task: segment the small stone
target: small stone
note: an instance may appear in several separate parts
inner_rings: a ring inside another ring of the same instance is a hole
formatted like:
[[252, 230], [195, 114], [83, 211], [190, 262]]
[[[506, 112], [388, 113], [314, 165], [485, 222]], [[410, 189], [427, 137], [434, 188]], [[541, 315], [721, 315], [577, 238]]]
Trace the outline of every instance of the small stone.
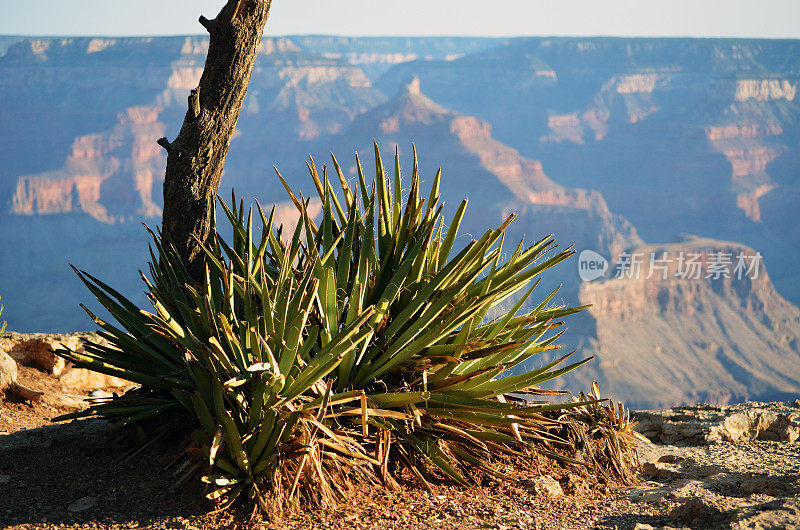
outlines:
[[560, 496], [564, 494], [561, 485], [551, 475], [544, 475], [542, 476], [536, 477], [532, 480], [533, 490], [537, 495]]
[[0, 484], [6, 484], [10, 482], [11, 480], [11, 476], [9, 475], [0, 475]]
[[68, 506], [68, 511], [73, 512], [82, 512], [91, 509], [97, 505], [97, 498], [88, 496], [79, 499], [74, 502]]
[[642, 467], [642, 473], [646, 476], [655, 479], [664, 479], [685, 478], [689, 475], [678, 470], [670, 468], [668, 464], [646, 462]]
[[725, 469], [721, 466], [712, 464], [710, 465], [704, 465], [693, 467], [690, 470], [691, 473], [701, 478], [707, 478], [722, 473]]

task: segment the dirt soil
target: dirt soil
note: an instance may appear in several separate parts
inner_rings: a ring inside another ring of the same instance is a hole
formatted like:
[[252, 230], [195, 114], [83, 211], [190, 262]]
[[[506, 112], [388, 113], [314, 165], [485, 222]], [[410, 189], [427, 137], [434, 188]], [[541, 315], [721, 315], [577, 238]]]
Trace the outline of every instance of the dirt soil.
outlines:
[[[102, 420], [88, 420], [62, 425], [46, 426], [10, 434], [0, 444], [0, 476], [8, 477], [0, 487], [0, 527], [23, 528], [195, 528], [250, 527], [247, 516], [232, 518], [206, 513], [212, 507], [204, 501], [200, 485], [192, 483], [171, 493], [178, 452], [174, 440], [164, 440], [132, 458], [126, 457], [130, 443], [123, 437], [111, 432]], [[546, 467], [559, 480], [567, 494], [555, 498], [536, 494], [521, 472], [522, 483], [515, 485], [493, 483], [486, 487], [467, 489], [440, 487], [432, 495], [411, 485], [385, 495], [357, 489], [337, 510], [293, 516], [273, 528], [604, 528], [631, 527], [635, 521], [653, 521], [660, 511], [650, 506], [632, 503], [624, 490], [595, 488], [578, 475], [556, 466]]]
[[32, 366], [18, 365], [18, 382], [26, 388], [44, 393], [39, 400], [31, 402], [22, 401], [16, 396], [10, 393], [6, 396], [0, 391], [0, 434], [38, 427], [44, 425], [49, 425], [51, 418], [81, 409], [85, 406], [82, 401], [86, 396], [77, 395], [63, 388], [58, 379]]
[[[336, 509], [295, 514], [273, 522], [251, 520], [247, 514], [226, 515], [214, 513], [198, 480], [172, 491], [185, 442], [171, 432], [138, 452], [129, 434], [110, 429], [102, 420], [83, 420], [53, 425], [50, 418], [82, 407], [76, 396], [65, 394], [55, 378], [30, 367], [20, 367], [20, 382], [45, 393], [43, 400], [33, 403], [22, 402], [10, 395], [0, 399], [0, 528], [288, 528], [378, 528], [382, 530], [437, 528], [554, 529], [568, 528], [635, 529], [664, 528], [800, 528], [800, 442], [755, 441], [687, 447], [643, 443], [640, 454], [644, 464], [641, 484], [631, 488], [597, 483], [579, 468], [563, 466], [543, 458], [526, 469], [511, 469], [515, 483], [487, 482], [483, 487], [465, 488], [437, 486], [432, 494], [407, 481], [393, 493], [354, 489]], [[547, 475], [559, 483], [552, 494], [542, 492], [540, 476]]]
[[[406, 528], [631, 528], [638, 522], [664, 524], [664, 509], [630, 501], [627, 488], [593, 483], [584, 471], [542, 459], [529, 470], [513, 470], [517, 483], [491, 483], [470, 489], [436, 486], [432, 495], [408, 481], [397, 491], [385, 493], [356, 489], [337, 508], [293, 515], [274, 522], [252, 521], [247, 514], [222, 515], [209, 512], [214, 508], [204, 498], [201, 483], [192, 481], [172, 492], [184, 444], [173, 436], [163, 437], [139, 452], [129, 435], [113, 430], [103, 420], [83, 420], [53, 425], [51, 418], [81, 408], [79, 397], [63, 393], [56, 378], [30, 367], [20, 367], [20, 383], [46, 393], [41, 402], [22, 402], [10, 394], [0, 399], [0, 528], [291, 528], [379, 528], [383, 530]], [[563, 493], [548, 494], [537, 492], [534, 480], [545, 473], [557, 480]]]

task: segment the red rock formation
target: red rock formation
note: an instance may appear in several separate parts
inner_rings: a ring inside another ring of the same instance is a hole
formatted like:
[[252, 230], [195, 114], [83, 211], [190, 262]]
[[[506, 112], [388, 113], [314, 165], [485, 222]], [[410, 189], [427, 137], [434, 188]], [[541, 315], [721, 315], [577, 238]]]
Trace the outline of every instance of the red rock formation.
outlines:
[[777, 187], [773, 184], [766, 184], [756, 188], [753, 191], [745, 193], [739, 193], [737, 196], [737, 207], [744, 211], [747, 216], [752, 220], [758, 222], [762, 219], [761, 209], [759, 199]]
[[[761, 312], [772, 309], [781, 303], [757, 252], [740, 244], [696, 238], [680, 243], [641, 246], [627, 251], [633, 258], [634, 265], [623, 273], [611, 271], [612, 278], [602, 282], [582, 284], [580, 301], [592, 304], [590, 312], [595, 318], [625, 322], [638, 322], [650, 316], [670, 311], [689, 317], [707, 311], [700, 301], [709, 289], [746, 311]], [[758, 267], [751, 272], [734, 270], [741, 259], [746, 267], [751, 267], [755, 261], [759, 261]], [[719, 263], [720, 272], [712, 274], [714, 263]]]
[[[638, 279], [625, 277], [582, 284], [579, 296], [582, 304], [593, 304], [588, 313], [591, 321], [585, 344], [588, 349], [599, 354], [600, 363], [587, 365], [587, 370], [574, 376], [576, 385], [597, 378], [612, 396], [632, 402], [636, 406], [661, 407], [725, 396], [724, 401], [781, 399], [800, 390], [800, 310], [776, 293], [762, 262], [757, 275], [753, 272], [707, 277], [712, 263], [724, 263], [726, 254], [731, 256], [730, 270], [736, 268], [738, 254], [744, 255], [748, 266], [757, 255], [754, 250], [736, 243], [693, 238], [679, 243], [639, 247], [629, 252], [645, 254], [644, 263], [650, 263], [650, 252], [660, 259], [672, 259], [663, 270], [656, 270], [650, 278], [647, 264]], [[676, 276], [678, 263], [675, 259], [680, 252], [697, 255], [702, 268], [700, 278]]]
[[[41, 214], [83, 211], [105, 222], [114, 222], [139, 216], [154, 217], [161, 215], [159, 184], [163, 176], [164, 151], [154, 142], [167, 131], [160, 119], [162, 112], [184, 112], [188, 90], [197, 87], [209, 40], [198, 36], [163, 40], [168, 61], [157, 70], [150, 70], [150, 65], [143, 66], [148, 87], [152, 89], [151, 104], [132, 106], [118, 114], [116, 122], [106, 131], [74, 138], [72, 147], [61, 169], [17, 178], [11, 211], [20, 214]], [[382, 100], [382, 95], [372, 88], [370, 81], [359, 68], [304, 53], [289, 39], [267, 39], [262, 40], [259, 60], [255, 66], [251, 93], [244, 113], [250, 117], [245, 126], [237, 128], [235, 139], [252, 152], [262, 149], [266, 127], [279, 132], [283, 142], [293, 142], [338, 133], [352, 121], [353, 117]], [[117, 49], [132, 45], [124, 39], [76, 39], [75, 46], [48, 39], [26, 41], [13, 50], [17, 57], [33, 54], [36, 58], [20, 57], [26, 61], [48, 61], [46, 54], [76, 53], [79, 61], [86, 61], [85, 54], [93, 55], [90, 61], [118, 68], [117, 61], [108, 57]], [[133, 79], [131, 93], [138, 94], [140, 80]], [[272, 161], [255, 160], [253, 166], [266, 165]], [[131, 97], [130, 93], [122, 93], [121, 98]]]
[[[584, 128], [576, 112], [562, 115], [551, 115], [548, 119], [548, 126], [551, 131], [551, 135], [545, 138], [555, 143], [566, 141], [578, 144], [584, 144]], [[603, 120], [595, 120], [596, 123]]]
[[[743, 79], [725, 83], [724, 87], [731, 91], [731, 104], [724, 116], [725, 122], [706, 126], [706, 135], [713, 149], [723, 154], [731, 164], [731, 188], [736, 195], [736, 203], [752, 221], [761, 221], [759, 198], [773, 189], [775, 185], [766, 171], [768, 165], [782, 154], [786, 148], [768, 139], [783, 134], [777, 113], [764, 106], [768, 102], [792, 102], [796, 94], [796, 84], [788, 79]], [[594, 138], [597, 142], [606, 136], [612, 108], [618, 108], [621, 102], [626, 113], [624, 119], [629, 123], [640, 122], [659, 110], [653, 99], [654, 93], [669, 86], [672, 79], [672, 72], [666, 70], [627, 73], [615, 76], [605, 83], [587, 110], [550, 116], [548, 123], [549, 133], [540, 138], [541, 142], [585, 144], [589, 131], [594, 132]]]
[[409, 137], [424, 143], [427, 151], [435, 153], [439, 160], [447, 161], [452, 177], [458, 179], [463, 187], [454, 191], [446, 201], [459, 200], [472, 191], [470, 207], [490, 216], [492, 222], [513, 212], [519, 214], [519, 221], [513, 225], [520, 235], [527, 233], [529, 238], [542, 233], [556, 232], [566, 241], [584, 248], [596, 248], [615, 256], [628, 247], [642, 243], [634, 228], [622, 218], [611, 213], [600, 192], [561, 186], [546, 175], [541, 162], [523, 157], [518, 151], [493, 138], [491, 125], [477, 118], [460, 115], [435, 103], [421, 92], [419, 80], [414, 77], [396, 98], [360, 117], [353, 127], [355, 131], [378, 130], [385, 136], [378, 139], [380, 144], [388, 139]]
[[[776, 120], [759, 111], [764, 99], [773, 99], [780, 96], [770, 89], [775, 88], [772, 84], [748, 83], [744, 84], [740, 81], [737, 87], [736, 98], [738, 102], [732, 104], [730, 109], [733, 116], [737, 116], [737, 121], [729, 124], [710, 126], [706, 128], [706, 135], [713, 148], [725, 155], [731, 165], [731, 188], [737, 193], [736, 204], [752, 220], [757, 222], [761, 220], [759, 198], [774, 189], [775, 185], [766, 171], [768, 164], [780, 156], [785, 148], [770, 141], [770, 138], [783, 134], [783, 128]], [[781, 97], [789, 97], [784, 92]]]
[[490, 125], [473, 117], [457, 116], [450, 122], [450, 130], [458, 139], [467, 152], [477, 156], [482, 167], [497, 177], [521, 202], [520, 206], [524, 211], [525, 205], [554, 206], [583, 210], [600, 217], [608, 218], [612, 215], [602, 195], [597, 191], [563, 187], [550, 179], [545, 173], [541, 161], [523, 158], [518, 151], [492, 138]]
[[45, 177], [21, 177], [12, 200], [12, 212], [19, 214], [31, 214], [64, 213], [82, 210], [82, 204], [90, 204], [98, 201], [100, 194], [100, 186], [106, 177], [86, 175], [67, 178], [52, 179]]
[[562, 187], [551, 180], [545, 175], [540, 161], [527, 159], [521, 156], [518, 151], [492, 138], [490, 125], [474, 117], [456, 116], [450, 123], [450, 132], [454, 134], [468, 152], [477, 156], [482, 167], [497, 177], [517, 198], [526, 203], [539, 203], [548, 199], [547, 193], [554, 196], [563, 191]]
[[548, 126], [550, 133], [541, 137], [539, 141], [556, 143], [569, 142], [581, 145], [585, 143], [587, 130], [594, 132], [594, 141], [601, 141], [608, 133], [608, 123], [611, 117], [611, 108], [617, 101], [621, 101], [627, 113], [627, 123], [638, 123], [659, 110], [658, 106], [653, 103], [652, 96], [653, 92], [666, 85], [669, 78], [667, 73], [646, 72], [623, 74], [612, 78], [606, 82], [589, 107], [585, 111], [558, 115], [551, 115], [548, 120]]
[[625, 74], [614, 80], [615, 89], [618, 94], [652, 93], [656, 86], [656, 84], [659, 80], [659, 75], [653, 71], [645, 73]]
[[332, 112], [320, 104], [319, 92], [324, 92], [337, 85], [342, 85], [356, 93], [373, 91], [371, 82], [359, 68], [337, 65], [306, 65], [301, 64], [286, 66], [280, 69], [277, 76], [280, 82], [280, 90], [266, 110], [282, 114], [291, 125], [299, 140], [310, 140], [320, 136], [339, 133], [345, 126], [351, 122], [354, 116], [367, 109], [357, 106], [351, 109], [342, 108], [339, 112]]
[[160, 215], [161, 209], [153, 202], [153, 186], [163, 164], [163, 154], [153, 140], [163, 135], [165, 128], [158, 120], [160, 109], [156, 107], [139, 106], [129, 108], [118, 116], [118, 124], [107, 133], [86, 135], [76, 138], [63, 168], [59, 170], [39, 175], [23, 176], [18, 179], [12, 202], [11, 212], [18, 214], [47, 214], [83, 211], [104, 222], [114, 222], [121, 212], [110, 212], [105, 203], [114, 201], [115, 197], [106, 197], [103, 188], [108, 184], [113, 184], [112, 189], [126, 188], [118, 181], [131, 178], [130, 186], [138, 195], [138, 204], [128, 205], [136, 214], [151, 217]]
[[772, 136], [782, 134], [783, 130], [778, 122], [765, 121], [760, 123], [753, 122], [718, 126], [711, 126], [706, 129], [708, 139], [713, 142], [731, 139], [742, 138], [756, 138], [766, 136]]
[[795, 98], [797, 86], [793, 83], [787, 80], [773, 79], [744, 79], [737, 81], [735, 96], [735, 101], [744, 101], [750, 99], [754, 99], [760, 101], [766, 101], [780, 99], [791, 101]]

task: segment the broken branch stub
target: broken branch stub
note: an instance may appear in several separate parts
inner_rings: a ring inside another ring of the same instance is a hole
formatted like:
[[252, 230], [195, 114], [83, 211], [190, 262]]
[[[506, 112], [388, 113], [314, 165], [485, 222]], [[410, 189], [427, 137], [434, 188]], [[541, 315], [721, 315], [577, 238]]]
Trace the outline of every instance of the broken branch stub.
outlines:
[[220, 182], [224, 163], [247, 89], [270, 9], [271, 0], [229, 0], [213, 21], [201, 16], [200, 23], [210, 31], [209, 49], [203, 73], [198, 86], [189, 96], [189, 106], [179, 135], [170, 143], [164, 138], [157, 142], [168, 152], [164, 186], [163, 235], [176, 247], [193, 280], [201, 281], [205, 263], [204, 254], [198, 241], [206, 242], [210, 236], [214, 202]]

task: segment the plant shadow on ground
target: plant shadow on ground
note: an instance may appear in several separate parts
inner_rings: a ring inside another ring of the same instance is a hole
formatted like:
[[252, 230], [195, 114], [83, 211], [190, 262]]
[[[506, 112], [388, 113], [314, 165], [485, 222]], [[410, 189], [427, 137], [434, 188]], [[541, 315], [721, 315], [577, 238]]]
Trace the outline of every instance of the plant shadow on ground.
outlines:
[[156, 521], [198, 516], [209, 510], [197, 481], [191, 481], [175, 491], [169, 491], [175, 481], [171, 471], [181, 450], [174, 437], [165, 436], [130, 458], [130, 441], [118, 433], [110, 430], [103, 420], [84, 420], [66, 424], [47, 425], [33, 429], [16, 432], [0, 437], [0, 476], [5, 476], [0, 486], [0, 527], [19, 525], [39, 526], [85, 524], [90, 522], [106, 525], [146, 526]]
[[[180, 467], [185, 446], [183, 430], [171, 429], [136, 454], [129, 436], [109, 430], [107, 422], [91, 419], [38, 427], [0, 436], [0, 527], [45, 528], [65, 527], [118, 528], [129, 527], [184, 528], [254, 527], [248, 514], [225, 515], [209, 513], [213, 506], [203, 497], [203, 486], [198, 480], [190, 480], [176, 491], [170, 491], [176, 480], [172, 472]], [[575, 490], [566, 484], [575, 471], [547, 459], [540, 459], [539, 464], [527, 469], [517, 469], [518, 483], [493, 483], [473, 488], [435, 486], [436, 491], [430, 495], [410, 483], [393, 492], [355, 491], [341, 505], [329, 510], [295, 514], [272, 528], [484, 528], [488, 526], [521, 524], [520, 528], [556, 528], [563, 527], [632, 528], [636, 522], [664, 523], [663, 514], [654, 514], [642, 505], [631, 505], [623, 490], [591, 484], [580, 479]], [[545, 473], [561, 478], [567, 496], [553, 499], [534, 494], [529, 478]]]

